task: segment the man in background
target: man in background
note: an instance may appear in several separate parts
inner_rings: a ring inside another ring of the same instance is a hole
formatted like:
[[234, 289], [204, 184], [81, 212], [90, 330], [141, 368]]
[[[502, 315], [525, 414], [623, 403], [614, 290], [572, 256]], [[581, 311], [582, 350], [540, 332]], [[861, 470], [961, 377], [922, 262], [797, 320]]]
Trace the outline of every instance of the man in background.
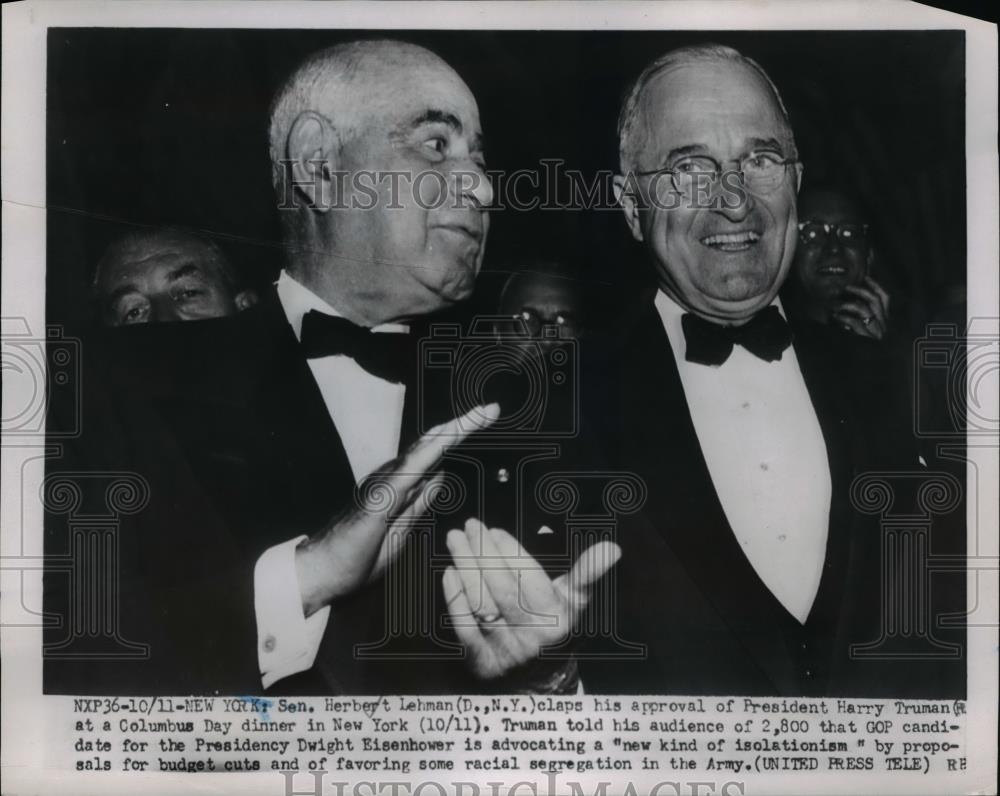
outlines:
[[248, 287], [232, 263], [214, 242], [183, 230], [167, 229], [153, 229], [125, 234], [110, 245], [97, 265], [93, 282], [93, 291], [102, 325], [112, 326], [225, 317], [252, 307], [258, 301], [255, 291]]
[[870, 227], [857, 205], [844, 192], [831, 188], [815, 187], [802, 190], [798, 200], [799, 234], [792, 271], [785, 293], [789, 311], [811, 321], [822, 324], [835, 324], [856, 334], [878, 340], [884, 339], [889, 330], [890, 296], [871, 275], [875, 252], [870, 239]]
[[586, 301], [582, 281], [569, 267], [548, 260], [531, 258], [518, 262], [519, 269], [512, 272], [504, 283], [498, 301], [498, 315], [511, 321], [503, 331], [513, 334], [522, 333], [534, 340], [543, 342], [547, 339], [578, 339], [583, 335], [586, 323]]

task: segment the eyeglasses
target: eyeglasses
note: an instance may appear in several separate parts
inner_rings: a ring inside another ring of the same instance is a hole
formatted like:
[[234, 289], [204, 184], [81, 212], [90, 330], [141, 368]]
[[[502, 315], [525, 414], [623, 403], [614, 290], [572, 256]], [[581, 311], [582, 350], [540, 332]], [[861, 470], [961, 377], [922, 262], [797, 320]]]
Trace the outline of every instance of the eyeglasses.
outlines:
[[639, 178], [669, 173], [674, 190], [689, 198], [708, 191], [725, 175], [732, 173], [738, 174], [743, 187], [754, 194], [765, 195], [772, 193], [784, 183], [788, 166], [797, 163], [796, 159], [782, 157], [779, 153], [771, 151], [754, 151], [737, 160], [729, 161], [737, 163], [737, 169], [725, 170], [717, 160], [708, 156], [690, 156], [680, 159], [669, 168], [635, 173]]
[[559, 338], [574, 337], [578, 335], [580, 331], [579, 321], [575, 315], [567, 312], [558, 313], [552, 318], [545, 318], [530, 310], [525, 309], [511, 317], [514, 334], [520, 335], [525, 334], [533, 338]]
[[848, 223], [840, 224], [833, 224], [810, 221], [805, 221], [798, 224], [800, 240], [806, 246], [823, 246], [832, 232], [841, 244], [848, 246], [857, 246], [862, 244], [866, 238], [869, 225]]

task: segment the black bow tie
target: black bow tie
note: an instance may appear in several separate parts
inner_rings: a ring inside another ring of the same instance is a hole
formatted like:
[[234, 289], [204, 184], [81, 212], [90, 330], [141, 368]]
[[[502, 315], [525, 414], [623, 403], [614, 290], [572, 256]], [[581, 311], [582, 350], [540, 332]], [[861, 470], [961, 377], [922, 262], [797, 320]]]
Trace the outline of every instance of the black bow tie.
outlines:
[[354, 359], [356, 363], [373, 375], [394, 383], [405, 383], [414, 364], [414, 356], [409, 335], [405, 333], [375, 332], [357, 325], [346, 319], [311, 310], [303, 318], [301, 330], [301, 342], [307, 359], [336, 355], [344, 355]]
[[682, 325], [686, 342], [686, 361], [707, 365], [721, 365], [728, 359], [735, 345], [740, 345], [761, 359], [769, 362], [781, 359], [783, 351], [791, 344], [792, 335], [787, 323], [773, 304], [751, 318], [748, 322], [740, 326], [723, 326], [689, 313], [683, 314]]

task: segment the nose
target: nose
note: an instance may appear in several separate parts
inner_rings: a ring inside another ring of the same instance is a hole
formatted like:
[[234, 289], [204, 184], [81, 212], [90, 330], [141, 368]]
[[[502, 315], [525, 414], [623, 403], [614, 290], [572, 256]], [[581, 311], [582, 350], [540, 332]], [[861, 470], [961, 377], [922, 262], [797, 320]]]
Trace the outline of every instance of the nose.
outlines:
[[740, 173], [735, 171], [723, 175], [715, 182], [715, 194], [713, 198], [714, 209], [729, 221], [736, 223], [743, 221], [753, 210], [755, 206], [755, 199], [753, 193], [748, 190], [741, 179], [735, 179]]
[[155, 296], [150, 298], [150, 306], [149, 319], [152, 323], [182, 320], [175, 303], [170, 296]]
[[826, 234], [824, 245], [824, 251], [831, 254], [839, 254], [841, 246], [839, 238], [835, 230], [832, 230]]
[[494, 192], [490, 180], [482, 166], [472, 160], [468, 159], [454, 169], [451, 176], [452, 188], [455, 197], [461, 200], [471, 202], [477, 209], [486, 210], [494, 201]]

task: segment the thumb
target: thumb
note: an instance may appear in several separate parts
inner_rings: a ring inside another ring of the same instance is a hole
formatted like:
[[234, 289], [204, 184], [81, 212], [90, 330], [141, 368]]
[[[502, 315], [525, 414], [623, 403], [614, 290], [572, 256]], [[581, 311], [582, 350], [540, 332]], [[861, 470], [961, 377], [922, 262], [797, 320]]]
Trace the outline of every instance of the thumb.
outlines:
[[586, 591], [600, 580], [617, 562], [620, 558], [622, 553], [621, 548], [613, 542], [604, 541], [595, 544], [583, 551], [568, 573], [556, 579], [554, 585], [562, 591], [572, 601], [584, 596]]

